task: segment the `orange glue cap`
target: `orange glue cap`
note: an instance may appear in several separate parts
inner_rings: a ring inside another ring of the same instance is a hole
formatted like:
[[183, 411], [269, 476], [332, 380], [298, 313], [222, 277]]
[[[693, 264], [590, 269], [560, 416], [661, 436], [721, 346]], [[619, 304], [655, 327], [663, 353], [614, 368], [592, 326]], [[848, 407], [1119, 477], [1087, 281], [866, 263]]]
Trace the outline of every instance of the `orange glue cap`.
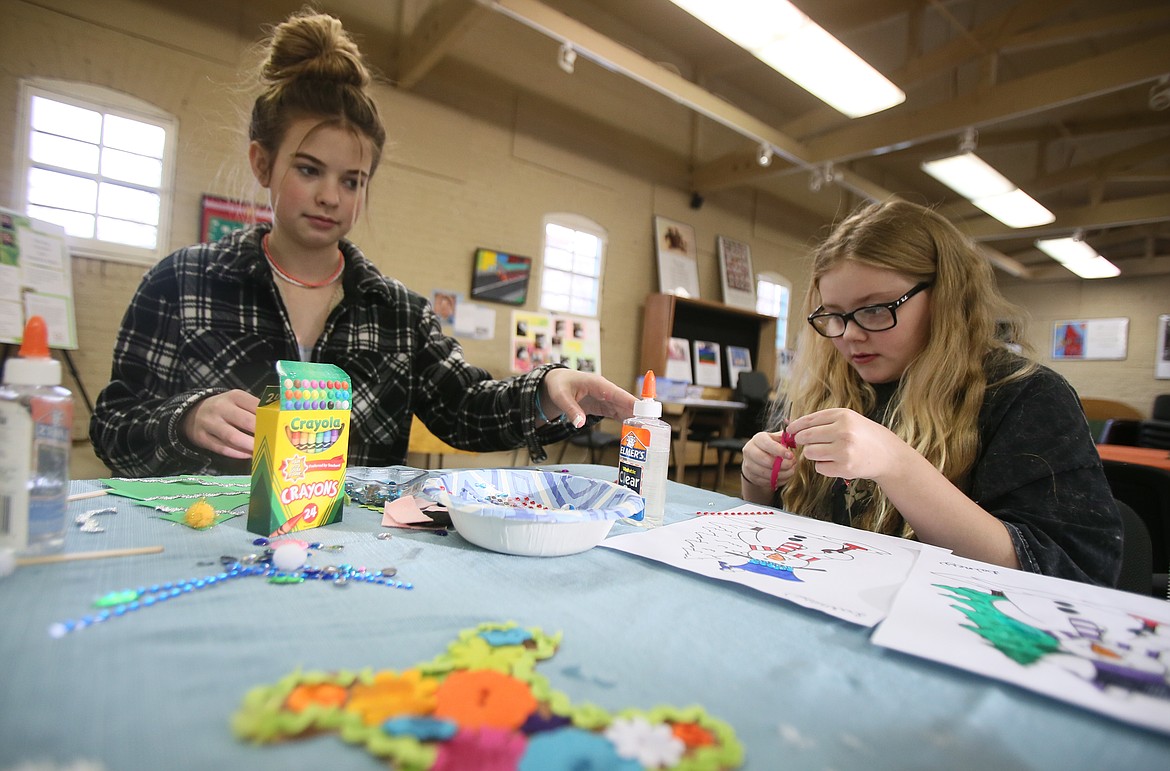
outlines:
[[42, 316], [32, 315], [27, 321], [25, 327], [19, 354], [23, 358], [37, 358], [42, 359], [50, 357], [47, 326]]
[[33, 315], [27, 320], [18, 357], [9, 357], [4, 365], [3, 382], [8, 385], [49, 386], [58, 386], [61, 381], [61, 365], [49, 353], [47, 327], [43, 317]]
[[655, 376], [652, 370], [648, 370], [645, 374], [643, 384], [641, 396], [644, 399], [648, 398], [653, 400], [656, 396], [656, 381]]

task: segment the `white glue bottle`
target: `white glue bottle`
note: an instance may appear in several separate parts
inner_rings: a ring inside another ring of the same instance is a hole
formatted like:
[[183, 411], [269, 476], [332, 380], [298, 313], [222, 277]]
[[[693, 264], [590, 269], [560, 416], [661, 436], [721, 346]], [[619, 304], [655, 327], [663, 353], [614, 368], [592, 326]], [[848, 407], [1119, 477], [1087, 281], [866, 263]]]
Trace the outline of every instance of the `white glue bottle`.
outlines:
[[5, 361], [0, 389], [0, 547], [11, 547], [19, 554], [42, 554], [61, 550], [64, 543], [72, 429], [73, 399], [71, 392], [61, 386], [61, 363], [51, 357], [47, 343], [47, 330], [43, 317], [31, 316], [26, 324], [19, 355]]
[[628, 520], [633, 524], [645, 527], [657, 527], [663, 523], [671, 434], [670, 425], [659, 419], [662, 413], [662, 404], [656, 400], [656, 383], [653, 371], [647, 371], [643, 381], [642, 398], [635, 402], [634, 416], [623, 423], [619, 448], [618, 483], [645, 498], [645, 512], [642, 521]]

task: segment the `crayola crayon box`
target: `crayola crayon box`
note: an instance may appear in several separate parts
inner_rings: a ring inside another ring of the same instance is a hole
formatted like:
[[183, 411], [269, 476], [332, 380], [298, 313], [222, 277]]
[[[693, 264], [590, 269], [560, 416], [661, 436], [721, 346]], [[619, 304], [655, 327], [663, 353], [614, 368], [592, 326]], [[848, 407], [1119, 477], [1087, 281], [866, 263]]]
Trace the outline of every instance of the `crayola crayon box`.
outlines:
[[257, 416], [247, 528], [251, 532], [268, 536], [309, 529], [341, 521], [345, 492], [344, 487], [350, 416], [351, 384], [347, 373], [334, 365], [282, 360], [275, 365], [279, 385], [267, 387], [260, 400]]

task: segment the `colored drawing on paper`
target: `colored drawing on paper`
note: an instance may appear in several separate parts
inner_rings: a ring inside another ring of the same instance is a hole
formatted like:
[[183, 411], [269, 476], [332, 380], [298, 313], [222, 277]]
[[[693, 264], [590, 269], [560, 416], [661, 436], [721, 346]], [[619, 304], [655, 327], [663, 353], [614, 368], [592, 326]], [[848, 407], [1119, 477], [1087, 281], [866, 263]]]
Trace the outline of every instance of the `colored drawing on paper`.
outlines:
[[697, 706], [624, 709], [616, 716], [593, 704], [574, 704], [566, 694], [554, 690], [535, 666], [556, 654], [561, 638], [536, 628], [524, 629], [513, 623], [485, 623], [460, 633], [444, 654], [405, 670], [314, 672], [298, 670], [275, 683], [250, 690], [231, 722], [238, 738], [262, 745], [331, 733], [397, 768], [422, 769], [488, 768], [497, 769], [603, 768], [627, 771], [643, 768], [717, 771], [740, 766], [744, 752], [732, 729]]
[[749, 506], [727, 511], [728, 516], [703, 516], [650, 531], [611, 536], [602, 545], [714, 578], [734, 582], [861, 625], [872, 626], [883, 617], [921, 548], [920, 544], [780, 512], [764, 515], [744, 515], [737, 512], [760, 510]]
[[1157, 599], [951, 557], [924, 556], [896, 600], [889, 615], [872, 637], [874, 643], [999, 679], [1120, 719], [1170, 734], [1170, 605]]

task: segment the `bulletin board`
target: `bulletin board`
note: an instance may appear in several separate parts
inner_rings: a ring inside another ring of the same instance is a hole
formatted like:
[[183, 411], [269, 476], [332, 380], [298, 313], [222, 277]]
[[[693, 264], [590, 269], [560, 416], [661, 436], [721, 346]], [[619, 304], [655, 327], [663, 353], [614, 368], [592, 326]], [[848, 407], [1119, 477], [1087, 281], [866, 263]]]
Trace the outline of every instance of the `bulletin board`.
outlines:
[[41, 316], [46, 322], [50, 348], [73, 350], [78, 349], [70, 257], [67, 246], [65, 230], [61, 226], [33, 219], [8, 209], [0, 208], [0, 343], [13, 344], [21, 342], [26, 320], [33, 315]]
[[1124, 360], [1127, 356], [1128, 326], [1129, 318], [1107, 318], [1087, 320], [1066, 320], [1054, 322], [1052, 357], [1055, 360]]

